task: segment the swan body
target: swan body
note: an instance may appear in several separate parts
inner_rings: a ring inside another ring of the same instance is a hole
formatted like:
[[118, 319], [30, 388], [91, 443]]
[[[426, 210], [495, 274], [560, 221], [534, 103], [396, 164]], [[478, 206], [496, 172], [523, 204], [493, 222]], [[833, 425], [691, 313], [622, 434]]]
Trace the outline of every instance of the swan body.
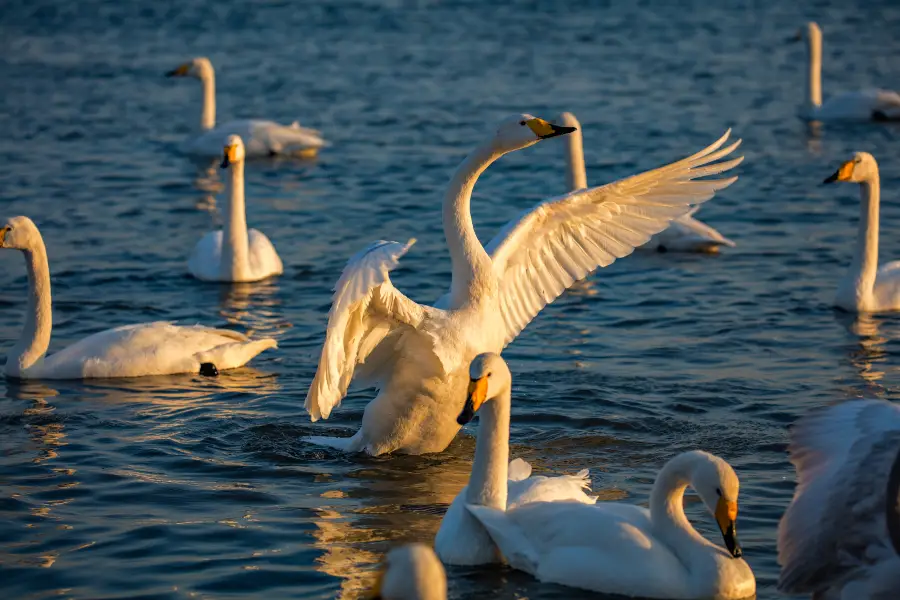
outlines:
[[70, 379], [130, 377], [187, 373], [215, 374], [219, 371], [241, 366], [264, 350], [276, 347], [276, 342], [270, 339], [252, 340], [240, 333], [200, 326], [177, 326], [167, 322], [155, 322], [124, 326], [96, 333], [50, 356], [45, 356], [49, 344], [52, 325], [50, 279], [46, 249], [39, 231], [29, 218], [21, 216], [10, 219], [0, 230], [0, 248], [18, 249], [23, 252], [28, 270], [29, 299], [26, 323], [21, 337], [7, 357], [5, 372], [6, 377], [25, 379]]
[[778, 589], [789, 594], [811, 594], [818, 599], [878, 600], [897, 597], [900, 592], [900, 406], [881, 400], [852, 400], [812, 412], [792, 428], [789, 454], [797, 472], [797, 487], [792, 501], [780, 522], [778, 533], [778, 560], [782, 567]]
[[[678, 252], [717, 253], [722, 246], [734, 247], [735, 243], [722, 235], [713, 228], [693, 217], [700, 207], [696, 207], [687, 213], [673, 220], [667, 228], [656, 234], [640, 248], [662, 252]], [[583, 148], [583, 137], [580, 123], [573, 113], [565, 112], [558, 118], [561, 124], [576, 128], [574, 132], [565, 137], [567, 177], [568, 188], [573, 192], [587, 187], [587, 182]]]
[[350, 259], [337, 284], [316, 374], [304, 404], [313, 421], [328, 417], [345, 395], [351, 379], [377, 387], [380, 393], [365, 407], [361, 428], [350, 438], [311, 437], [307, 441], [348, 451], [362, 451], [375, 455], [396, 451], [413, 454], [443, 451], [459, 430], [457, 418], [468, 380], [468, 366], [472, 358], [485, 351], [500, 352], [547, 305], [578, 279], [627, 255], [697, 203], [705, 201], [737, 178], [694, 180], [726, 171], [739, 164], [741, 158], [714, 163], [734, 151], [739, 141], [723, 149], [728, 133], [708, 148], [681, 161], [601, 187], [582, 190], [544, 202], [507, 224], [487, 247], [483, 247], [476, 236], [469, 208], [472, 190], [479, 175], [501, 155], [571, 131], [526, 114], [505, 119], [497, 131], [466, 158], [450, 182], [443, 204], [443, 226], [451, 260], [452, 279], [449, 291], [433, 307], [416, 303], [393, 287], [388, 274], [410, 246], [394, 242], [377, 242]]
[[878, 89], [871, 89], [844, 93], [834, 96], [823, 102], [821, 79], [822, 45], [822, 31], [815, 22], [809, 22], [805, 30], [800, 31], [795, 39], [800, 40], [806, 38], [808, 55], [807, 102], [801, 114], [802, 118], [812, 121], [847, 120], [870, 120], [883, 121], [900, 119], [900, 94], [894, 91]]
[[216, 126], [215, 75], [213, 67], [208, 58], [198, 57], [167, 73], [168, 77], [192, 77], [201, 80], [203, 92], [203, 102], [200, 133], [183, 144], [181, 149], [189, 154], [206, 157], [219, 157], [229, 136], [236, 135], [244, 140], [248, 157], [259, 157], [277, 155], [290, 155], [308, 158], [316, 156], [319, 150], [327, 144], [318, 130], [301, 127], [297, 121], [287, 126], [272, 121], [252, 119], [230, 121]]
[[445, 570], [432, 549], [420, 543], [415, 543], [392, 549], [385, 558], [373, 589], [367, 597], [382, 600], [447, 600], [447, 584]]
[[851, 160], [844, 162], [834, 174], [826, 179], [825, 184], [839, 181], [859, 183], [861, 195], [861, 211], [857, 242], [851, 265], [839, 284], [834, 303], [837, 307], [850, 312], [870, 313], [900, 310], [900, 260], [878, 266], [879, 240], [880, 180], [877, 162], [871, 154], [859, 151]]
[[502, 561], [495, 545], [485, 530], [466, 508], [466, 503], [477, 502], [505, 510], [511, 510], [531, 502], [570, 500], [594, 505], [598, 498], [586, 495], [585, 490], [589, 490], [589, 472], [585, 469], [573, 476], [544, 477], [531, 475], [531, 466], [521, 458], [508, 463], [511, 396], [511, 374], [506, 364], [498, 354], [486, 353], [475, 357], [470, 367], [470, 387], [476, 394], [481, 393], [486, 398], [473, 400], [478, 404], [469, 409], [465, 405], [458, 421], [463, 423], [472, 416], [476, 408], [484, 403], [480, 424], [470, 482], [459, 493], [445, 514], [435, 540], [435, 550], [443, 563], [459, 565], [476, 565]]
[[189, 272], [196, 278], [206, 281], [235, 282], [253, 282], [283, 273], [283, 264], [274, 247], [265, 235], [254, 229], [247, 230], [244, 196], [244, 176], [245, 150], [240, 136], [229, 136], [225, 146], [222, 167], [230, 170], [226, 189], [227, 209], [223, 231], [208, 232], [196, 245], [188, 261]]

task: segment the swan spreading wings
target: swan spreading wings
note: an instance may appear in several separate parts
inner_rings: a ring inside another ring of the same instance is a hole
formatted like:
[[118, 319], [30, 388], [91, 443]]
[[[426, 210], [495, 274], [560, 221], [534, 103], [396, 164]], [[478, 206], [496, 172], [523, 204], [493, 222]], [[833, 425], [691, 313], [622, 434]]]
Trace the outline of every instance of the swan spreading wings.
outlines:
[[575, 130], [525, 114], [504, 119], [497, 131], [467, 157], [452, 178], [443, 203], [443, 225], [451, 260], [452, 276], [450, 291], [432, 307], [416, 303], [392, 286], [388, 273], [412, 244], [380, 241], [351, 258], [337, 283], [317, 371], [304, 404], [313, 421], [326, 417], [340, 404], [352, 379], [379, 388], [378, 396], [366, 406], [360, 430], [350, 438], [312, 437], [308, 441], [348, 451], [365, 451], [373, 456], [394, 451], [413, 454], [443, 451], [459, 430], [457, 419], [465, 399], [470, 361], [481, 352], [500, 352], [546, 306], [574, 282], [632, 252], [680, 216], [738, 178], [697, 179], [731, 170], [743, 157], [717, 162], [732, 153], [741, 141], [724, 147], [730, 132], [704, 150], [675, 163], [600, 187], [576, 191], [541, 203], [506, 225], [485, 249], [477, 238], [470, 214], [471, 193], [479, 175], [502, 155]]

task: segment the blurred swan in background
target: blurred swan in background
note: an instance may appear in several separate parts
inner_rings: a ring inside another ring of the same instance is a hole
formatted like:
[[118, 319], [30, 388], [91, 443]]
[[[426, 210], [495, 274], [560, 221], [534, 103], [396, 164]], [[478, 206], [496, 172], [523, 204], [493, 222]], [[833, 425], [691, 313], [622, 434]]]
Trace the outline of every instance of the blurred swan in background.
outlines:
[[[710, 253], [717, 253], [721, 246], [735, 247], [735, 243], [722, 235], [713, 228], [694, 218], [699, 207], [695, 207], [685, 215], [673, 220], [667, 228], [656, 234], [645, 244], [641, 248], [659, 251]], [[581, 124], [573, 113], [567, 112], [561, 114], [558, 120], [563, 125], [576, 128], [576, 131], [565, 137], [567, 174], [567, 184], [570, 191], [575, 191], [587, 188], [587, 181], [583, 147], [583, 140]]]
[[346, 451], [364, 451], [374, 455], [395, 451], [414, 454], [443, 451], [460, 429], [457, 420], [468, 382], [468, 367], [473, 357], [485, 351], [500, 352], [543, 308], [576, 281], [630, 253], [677, 218], [735, 181], [736, 177], [700, 180], [696, 178], [722, 173], [741, 163], [742, 157], [715, 163], [738, 147], [739, 141], [724, 148], [728, 132], [712, 145], [684, 160], [597, 188], [581, 190], [543, 202], [506, 225], [485, 248], [477, 238], [470, 212], [471, 192], [481, 172], [504, 154], [574, 130], [526, 114], [509, 117], [463, 161], [450, 182], [443, 204], [443, 226], [451, 260], [452, 278], [449, 292], [432, 306], [417, 304], [392, 286], [388, 273], [412, 244], [379, 241], [351, 258], [337, 283], [317, 371], [304, 404], [313, 421], [327, 417], [343, 398], [352, 378], [379, 388], [378, 396], [366, 406], [360, 430], [350, 438], [312, 437], [306, 440]]
[[289, 155], [307, 158], [315, 157], [319, 150], [327, 144], [319, 131], [302, 127], [296, 122], [287, 126], [272, 121], [258, 120], [234, 120], [216, 126], [215, 75], [211, 62], [205, 57], [198, 57], [165, 74], [169, 77], [192, 77], [201, 80], [203, 92], [203, 102], [200, 125], [201, 134], [184, 142], [183, 150], [189, 154], [212, 157], [220, 156], [222, 148], [230, 135], [238, 135], [245, 141], [247, 157], [256, 157], [276, 155]]
[[447, 583], [445, 569], [431, 548], [419, 543], [414, 543], [392, 549], [386, 556], [373, 588], [368, 597], [380, 600], [447, 600]]

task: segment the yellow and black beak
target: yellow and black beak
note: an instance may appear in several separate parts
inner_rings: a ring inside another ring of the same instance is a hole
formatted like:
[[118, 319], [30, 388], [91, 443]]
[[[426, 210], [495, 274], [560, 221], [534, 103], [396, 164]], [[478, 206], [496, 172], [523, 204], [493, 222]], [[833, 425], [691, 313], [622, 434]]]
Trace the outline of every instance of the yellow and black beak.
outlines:
[[0, 247], [3, 247], [4, 241], [7, 234], [11, 229], [9, 226], [5, 226], [1, 228], [0, 229]]
[[824, 180], [823, 184], [832, 183], [836, 181], [849, 181], [852, 176], [854, 165], [854, 161], [847, 161], [841, 165], [841, 167], [833, 174]]
[[382, 565], [379, 569], [377, 573], [376, 579], [367, 597], [370, 600], [382, 600], [382, 588], [386, 570], [386, 565]]
[[546, 139], [574, 132], [578, 128], [552, 124], [540, 118], [532, 118], [525, 123], [539, 139]]
[[165, 77], [180, 77], [187, 76], [190, 70], [190, 65], [186, 63], [181, 65], [175, 69], [167, 72]]
[[737, 502], [727, 501], [720, 496], [715, 512], [715, 518], [722, 534], [727, 548], [734, 558], [738, 558], [742, 557], [742, 550], [738, 542], [736, 535], [736, 521], [738, 510]]
[[487, 377], [483, 377], [470, 380], [468, 388], [466, 401], [462, 411], [457, 419], [458, 424], [464, 425], [470, 422], [479, 408], [484, 402], [487, 395], [488, 385], [488, 381]]
[[237, 145], [235, 144], [224, 146], [223, 155], [223, 160], [220, 166], [220, 168], [224, 169], [229, 167], [229, 165], [237, 161], [236, 151]]

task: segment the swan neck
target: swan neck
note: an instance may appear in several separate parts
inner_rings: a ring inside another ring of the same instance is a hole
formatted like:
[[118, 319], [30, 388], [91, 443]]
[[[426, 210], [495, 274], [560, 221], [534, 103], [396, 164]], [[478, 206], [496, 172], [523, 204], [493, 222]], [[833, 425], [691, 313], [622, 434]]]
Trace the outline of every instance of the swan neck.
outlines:
[[207, 131], [215, 128], [216, 108], [215, 75], [211, 64], [208, 68], [203, 70], [201, 76], [201, 81], [203, 93], [203, 104], [201, 118], [201, 131]]
[[880, 185], [876, 170], [875, 176], [868, 179], [860, 184], [861, 203], [860, 221], [856, 248], [851, 266], [851, 274], [856, 278], [857, 297], [861, 298], [870, 295], [874, 287], [878, 265], [880, 190]]
[[672, 459], [659, 473], [652, 489], [650, 501], [651, 520], [656, 535], [671, 548], [686, 548], [703, 539], [690, 523], [684, 512], [683, 503], [684, 492], [690, 481], [692, 467], [690, 454]]
[[244, 193], [244, 161], [240, 160], [230, 165], [226, 187], [226, 198], [228, 203], [224, 224], [221, 265], [223, 278], [234, 281], [246, 278], [249, 267], [249, 246]]
[[479, 277], [491, 272], [490, 259], [477, 237], [472, 220], [470, 206], [472, 190], [478, 178], [484, 170], [505, 153], [495, 149], [491, 143], [484, 143], [466, 157], [455, 173], [450, 182], [443, 205], [443, 224], [445, 236], [451, 258], [452, 275], [451, 290], [451, 307], [456, 308], [464, 304], [471, 298]]
[[809, 109], [818, 109], [822, 104], [821, 71], [821, 64], [822, 42], [820, 34], [808, 35], [808, 66], [809, 70], [807, 84], [807, 100]]
[[49, 265], [45, 246], [38, 233], [37, 241], [33, 247], [23, 252], [27, 270], [29, 294], [25, 325], [20, 338], [7, 357], [6, 374], [13, 377], [20, 377], [44, 356], [49, 346], [52, 327], [52, 308]]
[[485, 403], [481, 409], [480, 421], [472, 470], [467, 490], [467, 502], [499, 509], [505, 511], [507, 504], [509, 449], [509, 433], [511, 398], [510, 391], [508, 390], [495, 398]]
[[587, 183], [583, 149], [583, 141], [581, 128], [565, 136], [567, 168], [567, 183], [569, 191], [573, 191], [581, 189], [587, 188]]

